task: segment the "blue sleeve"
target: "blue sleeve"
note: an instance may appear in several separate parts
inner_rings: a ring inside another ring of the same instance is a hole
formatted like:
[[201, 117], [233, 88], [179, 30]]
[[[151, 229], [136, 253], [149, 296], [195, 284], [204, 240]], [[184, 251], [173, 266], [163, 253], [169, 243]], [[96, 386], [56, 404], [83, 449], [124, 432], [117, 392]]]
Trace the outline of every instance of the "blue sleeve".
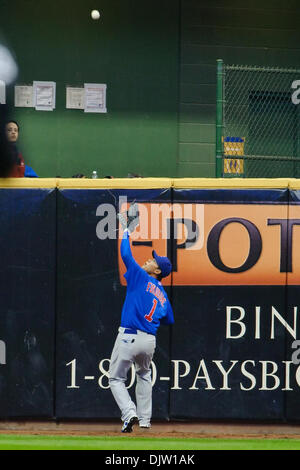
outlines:
[[132, 255], [130, 244], [129, 234], [128, 230], [124, 230], [123, 238], [121, 244], [121, 256], [124, 263], [127, 269], [128, 270], [133, 263], [136, 263]]
[[130, 244], [130, 238], [128, 230], [125, 230], [121, 244], [121, 256], [124, 263], [127, 269], [127, 271], [125, 275], [127, 282], [135, 280], [137, 274], [144, 276], [145, 274], [144, 270], [141, 268], [135, 260], [132, 254]]

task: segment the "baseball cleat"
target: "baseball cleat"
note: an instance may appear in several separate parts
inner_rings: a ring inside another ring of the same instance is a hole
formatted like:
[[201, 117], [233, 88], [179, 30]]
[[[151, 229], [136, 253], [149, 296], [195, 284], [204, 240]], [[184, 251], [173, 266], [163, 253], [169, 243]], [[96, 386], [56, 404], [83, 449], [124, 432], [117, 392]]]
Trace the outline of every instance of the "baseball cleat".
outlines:
[[132, 431], [133, 425], [137, 423], [138, 422], [138, 418], [135, 416], [131, 418], [130, 417], [129, 421], [124, 421], [121, 432], [124, 433], [131, 433]]

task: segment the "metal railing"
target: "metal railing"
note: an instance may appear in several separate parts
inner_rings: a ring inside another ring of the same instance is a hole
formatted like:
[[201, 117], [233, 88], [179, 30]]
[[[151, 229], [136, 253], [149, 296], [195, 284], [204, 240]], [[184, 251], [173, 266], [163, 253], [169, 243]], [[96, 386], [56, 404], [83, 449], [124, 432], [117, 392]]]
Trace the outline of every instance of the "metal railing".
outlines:
[[300, 177], [300, 70], [251, 66], [225, 65], [220, 58], [217, 62], [217, 105], [216, 128], [216, 177], [264, 177], [268, 178], [289, 177], [296, 178]]

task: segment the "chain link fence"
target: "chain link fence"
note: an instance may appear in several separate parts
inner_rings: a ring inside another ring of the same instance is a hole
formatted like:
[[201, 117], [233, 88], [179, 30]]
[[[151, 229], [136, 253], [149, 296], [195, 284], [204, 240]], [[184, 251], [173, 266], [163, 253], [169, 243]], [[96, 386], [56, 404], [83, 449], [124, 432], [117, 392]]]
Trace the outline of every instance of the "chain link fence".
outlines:
[[222, 140], [223, 176], [234, 176], [250, 178], [262, 177], [273, 178], [285, 177], [300, 178], [300, 103], [300, 70], [250, 66], [222, 65], [222, 132]]

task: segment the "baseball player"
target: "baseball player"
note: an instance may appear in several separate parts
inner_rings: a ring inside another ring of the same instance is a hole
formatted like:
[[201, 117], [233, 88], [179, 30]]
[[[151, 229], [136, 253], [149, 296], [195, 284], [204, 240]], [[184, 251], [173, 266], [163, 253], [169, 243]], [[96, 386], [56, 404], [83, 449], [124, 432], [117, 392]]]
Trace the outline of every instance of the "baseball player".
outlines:
[[[171, 273], [172, 267], [171, 263], [167, 257], [159, 257], [153, 249], [153, 258], [147, 260], [141, 268], [133, 258], [130, 245], [130, 235], [139, 223], [137, 208], [130, 208], [131, 216], [125, 221], [123, 215], [117, 214], [124, 230], [124, 234], [121, 244], [121, 255], [127, 270], [124, 276], [127, 282], [127, 292], [121, 315], [121, 321], [110, 362], [109, 379], [110, 387], [115, 400], [120, 409], [123, 423], [122, 433], [132, 433], [133, 424], [139, 423], [140, 428], [150, 428], [152, 411], [152, 389], [150, 364], [156, 347], [156, 333], [160, 323], [168, 325], [174, 323], [173, 311], [166, 293], [160, 281]], [[132, 400], [125, 386], [128, 371], [133, 363], [135, 367], [137, 380], [135, 392], [136, 398], [136, 405]]]

